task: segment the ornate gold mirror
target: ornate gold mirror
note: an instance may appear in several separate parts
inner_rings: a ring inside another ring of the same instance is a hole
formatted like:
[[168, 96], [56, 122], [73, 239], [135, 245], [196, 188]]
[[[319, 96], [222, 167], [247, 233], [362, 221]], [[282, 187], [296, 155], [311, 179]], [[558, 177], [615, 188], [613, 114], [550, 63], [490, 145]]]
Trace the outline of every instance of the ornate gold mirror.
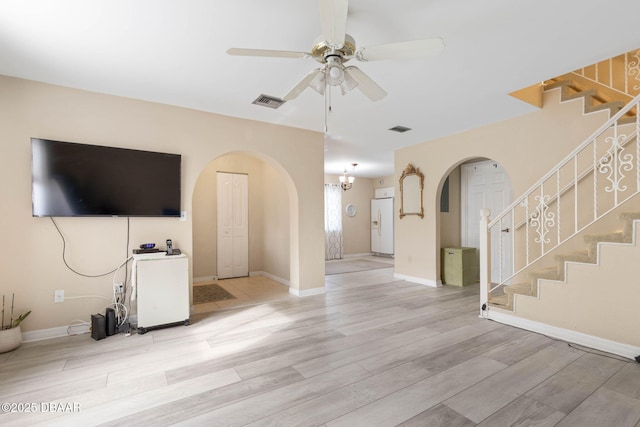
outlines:
[[400, 186], [400, 218], [409, 215], [416, 215], [424, 219], [423, 198], [424, 175], [420, 172], [419, 168], [416, 168], [410, 163], [403, 172], [399, 182]]

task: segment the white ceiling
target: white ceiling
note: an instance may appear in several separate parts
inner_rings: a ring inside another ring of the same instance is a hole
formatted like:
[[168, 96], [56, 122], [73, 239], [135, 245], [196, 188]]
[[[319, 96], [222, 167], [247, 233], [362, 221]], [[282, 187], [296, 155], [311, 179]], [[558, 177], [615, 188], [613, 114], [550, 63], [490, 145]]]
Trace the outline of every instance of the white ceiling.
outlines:
[[[530, 112], [533, 108], [506, 95], [510, 92], [597, 61], [640, 47], [640, 0], [396, 0], [392, 1], [350, 0], [347, 32], [355, 38], [357, 47], [441, 36], [446, 44], [441, 55], [421, 60], [361, 62], [356, 65], [388, 92], [386, 99], [373, 103], [356, 89], [344, 97], [334, 88], [325, 149], [325, 173], [338, 173], [358, 162], [355, 176], [376, 177], [393, 174], [393, 150]], [[1, 0], [0, 5], [0, 74], [262, 121], [318, 131], [324, 131], [324, 99], [311, 89], [275, 110], [250, 104], [260, 94], [282, 97], [318, 64], [313, 60], [229, 56], [224, 52], [231, 47], [309, 51], [321, 31], [317, 0]], [[397, 124], [413, 129], [401, 135], [387, 130]]]

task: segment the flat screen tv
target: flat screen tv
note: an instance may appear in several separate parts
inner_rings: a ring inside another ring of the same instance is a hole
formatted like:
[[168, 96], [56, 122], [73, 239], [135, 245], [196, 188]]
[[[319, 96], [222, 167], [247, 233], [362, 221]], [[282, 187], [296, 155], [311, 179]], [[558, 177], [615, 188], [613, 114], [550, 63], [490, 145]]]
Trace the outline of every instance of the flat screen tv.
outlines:
[[180, 217], [181, 197], [181, 155], [57, 141], [46, 139], [32, 138], [32, 214], [37, 217], [46, 216], [64, 217], [73, 216], [101, 216]]

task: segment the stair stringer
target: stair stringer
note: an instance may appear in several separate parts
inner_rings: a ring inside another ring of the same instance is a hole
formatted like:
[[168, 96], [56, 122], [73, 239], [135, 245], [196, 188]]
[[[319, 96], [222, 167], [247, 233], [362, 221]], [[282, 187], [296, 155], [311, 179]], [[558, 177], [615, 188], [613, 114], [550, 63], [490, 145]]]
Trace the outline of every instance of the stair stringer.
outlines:
[[598, 242], [595, 263], [588, 263], [569, 261], [565, 262], [564, 280], [538, 279], [538, 296], [532, 298], [514, 294], [514, 316], [553, 327], [629, 346], [640, 348], [640, 333], [637, 329], [640, 324], [640, 250], [637, 243], [640, 239], [640, 220], [633, 220], [632, 242]]
[[599, 97], [596, 88], [589, 88], [579, 89], [574, 86], [574, 82], [570, 77], [565, 76], [545, 85], [545, 91], [559, 88], [561, 93], [561, 102], [571, 101], [577, 99], [582, 99], [583, 103], [583, 110], [585, 115], [598, 111], [609, 110], [609, 117], [611, 117], [626, 105], [623, 100], [617, 100], [608, 102]]
[[[611, 118], [614, 115], [628, 103], [634, 97], [620, 93], [616, 93], [611, 91], [606, 87], [599, 83], [585, 79], [581, 76], [570, 73], [548, 80], [545, 84], [544, 91], [560, 89], [560, 96], [561, 102], [566, 102], [578, 99], [582, 99], [583, 103], [583, 111], [585, 115], [600, 111], [608, 111]], [[621, 118], [619, 123], [633, 123], [635, 120], [635, 111], [631, 110], [625, 116]]]

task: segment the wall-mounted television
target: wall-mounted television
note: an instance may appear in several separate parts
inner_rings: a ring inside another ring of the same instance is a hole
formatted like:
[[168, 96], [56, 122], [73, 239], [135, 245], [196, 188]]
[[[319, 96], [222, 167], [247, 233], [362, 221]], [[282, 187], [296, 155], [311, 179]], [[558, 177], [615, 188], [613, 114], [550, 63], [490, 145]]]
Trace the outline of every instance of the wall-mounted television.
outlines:
[[71, 216], [100, 216], [179, 217], [181, 208], [181, 155], [59, 141], [36, 138], [31, 138], [32, 158], [32, 214], [37, 217], [46, 216], [64, 217]]

